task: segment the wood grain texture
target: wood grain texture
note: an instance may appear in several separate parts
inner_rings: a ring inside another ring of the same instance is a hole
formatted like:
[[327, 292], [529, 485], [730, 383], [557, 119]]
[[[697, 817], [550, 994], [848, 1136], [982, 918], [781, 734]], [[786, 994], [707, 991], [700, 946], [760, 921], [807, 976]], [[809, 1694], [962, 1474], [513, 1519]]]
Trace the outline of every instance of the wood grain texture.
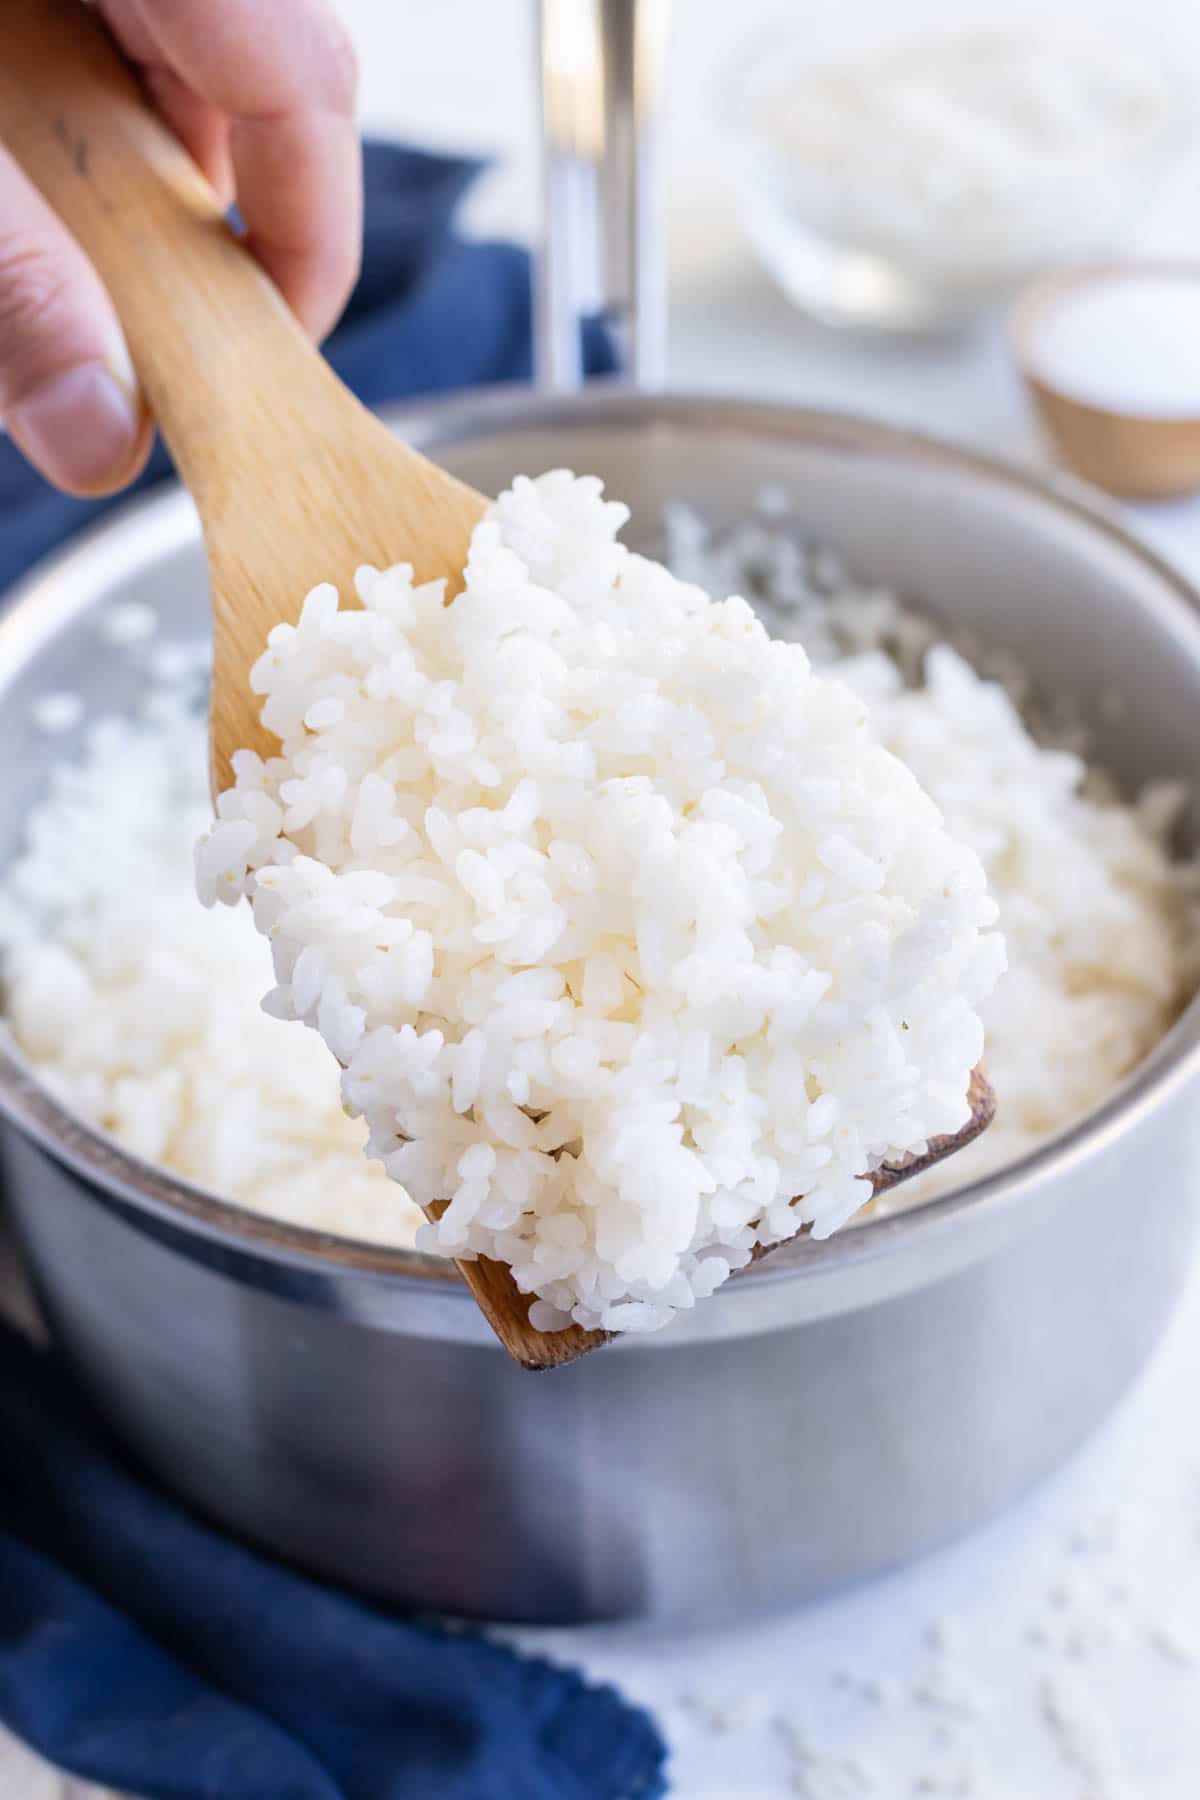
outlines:
[[[528, 1323], [528, 1309], [534, 1297], [519, 1294], [508, 1266], [483, 1257], [470, 1262], [456, 1261], [456, 1267], [470, 1287], [475, 1300], [506, 1349], [523, 1368], [531, 1372], [563, 1366], [608, 1343], [614, 1334], [602, 1331], [589, 1331], [577, 1325], [552, 1333], [539, 1332]], [[438, 1201], [426, 1210], [431, 1218], [438, 1218], [450, 1202]]]
[[528, 1308], [533, 1296], [521, 1296], [515, 1287], [510, 1269], [505, 1265], [482, 1258], [473, 1263], [457, 1263], [477, 1303], [505, 1347], [523, 1369], [532, 1372], [560, 1367], [572, 1362], [611, 1341], [614, 1334], [601, 1331], [589, 1331], [577, 1325], [550, 1334], [538, 1331], [528, 1324]]

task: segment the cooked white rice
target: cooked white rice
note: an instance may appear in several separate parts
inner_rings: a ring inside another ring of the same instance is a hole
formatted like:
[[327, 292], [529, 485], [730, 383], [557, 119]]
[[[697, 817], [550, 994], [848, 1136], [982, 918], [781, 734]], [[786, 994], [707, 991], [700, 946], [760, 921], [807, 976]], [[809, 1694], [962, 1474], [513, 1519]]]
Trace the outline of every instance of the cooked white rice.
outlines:
[[49, 1087], [79, 1116], [114, 1135], [127, 1149], [229, 1199], [301, 1226], [387, 1241], [410, 1243], [421, 1214], [362, 1152], [365, 1130], [340, 1107], [336, 1073], [318, 1040], [266, 1016], [257, 1003], [270, 981], [270, 957], [247, 912], [205, 913], [196, 902], [191, 865], [194, 842], [212, 818], [206, 779], [208, 730], [183, 681], [161, 682], [144, 717], [102, 720], [92, 729], [83, 758], [56, 768], [48, 793], [29, 821], [27, 850], [8, 873], [0, 911], [8, 1023]]
[[[364, 1126], [341, 1112], [336, 1066], [316, 1036], [262, 1015], [256, 1001], [270, 983], [270, 957], [246, 907], [204, 913], [195, 903], [191, 845], [208, 820], [205, 724], [189, 684], [197, 647], [167, 643], [149, 654], [151, 704], [137, 719], [103, 722], [74, 761], [63, 765], [30, 821], [27, 853], [7, 874], [0, 915], [9, 1021], [25, 1052], [72, 1109], [132, 1148], [213, 1192], [263, 1212], [351, 1237], [409, 1244], [422, 1215], [363, 1154]], [[985, 865], [1009, 951], [1010, 971], [983, 1005], [987, 1061], [1003, 1099], [997, 1120], [976, 1146], [876, 1204], [896, 1208], [1013, 1159], [1093, 1106], [1157, 1042], [1194, 982], [1189, 885], [1164, 852], [1170, 806], [1155, 795], [1136, 808], [1122, 806], [1082, 764], [1038, 748], [1017, 714], [966, 666], [935, 655], [926, 684], [923, 666], [940, 633], [885, 592], [862, 590], [827, 552], [806, 550], [793, 520], [773, 517], [717, 536], [690, 513], [674, 511], [665, 549], [680, 573], [713, 591], [751, 592], [774, 634], [801, 637], [812, 654], [871, 693], [873, 728], [913, 764], [956, 836], [973, 846]], [[48, 730], [72, 730], [81, 710], [74, 695], [69, 706], [39, 722]], [[954, 673], [950, 683], [931, 678], [941, 663]]]
[[655, 1330], [804, 1223], [825, 1237], [871, 1198], [866, 1172], [966, 1123], [968, 1078], [984, 1047], [978, 1010], [1004, 966], [980, 861], [952, 838], [908, 769], [871, 738], [863, 703], [842, 683], [814, 673], [802, 648], [772, 640], [743, 600], [716, 601], [616, 541], [627, 509], [602, 499], [599, 481], [560, 473], [514, 483], [474, 534], [463, 594], [446, 609], [440, 583], [414, 589], [409, 568], [359, 572], [357, 609], [326, 585], [310, 594], [297, 627], [277, 626], [251, 677], [282, 754], [266, 763], [244, 751], [196, 863], [202, 898], [251, 899], [277, 969], [270, 1011], [315, 1026], [343, 1067], [343, 1100], [368, 1120], [370, 1150], [423, 1207], [450, 1202], [423, 1235], [444, 1252], [508, 1263], [540, 1326]]
[[[1045, 747], [1027, 728], [1013, 696], [1053, 717], [1055, 696], [1034, 696], [1028, 672], [1003, 653], [981, 656], [976, 646], [948, 647], [936, 622], [908, 608], [890, 591], [857, 586], [838, 559], [822, 549], [807, 550], [784, 497], [767, 494], [762, 518], [719, 535], [687, 507], [671, 509], [665, 549], [675, 567], [692, 579], [744, 584], [775, 636], [802, 641], [816, 662], [830, 665], [868, 701], [871, 729], [913, 771], [940, 808], [952, 835], [974, 848], [986, 871], [1008, 952], [1008, 972], [982, 1004], [988, 1071], [1001, 1101], [994, 1122], [976, 1143], [878, 1205], [906, 1207], [1014, 1162], [1097, 1104], [1158, 1042], [1195, 988], [1200, 969], [1196, 865], [1172, 861], [1167, 843], [1186, 796], [1181, 783], [1155, 784], [1133, 806], [1122, 804], [1111, 784], [1074, 748]], [[985, 679], [961, 652], [965, 647], [998, 679]], [[1060, 721], [1059, 737], [1079, 739]]]

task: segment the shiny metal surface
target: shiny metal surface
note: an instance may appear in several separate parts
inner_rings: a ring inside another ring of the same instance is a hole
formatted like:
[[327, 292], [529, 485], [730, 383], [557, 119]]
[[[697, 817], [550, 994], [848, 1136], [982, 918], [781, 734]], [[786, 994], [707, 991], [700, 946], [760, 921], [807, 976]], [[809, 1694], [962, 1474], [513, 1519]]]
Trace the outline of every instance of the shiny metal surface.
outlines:
[[[1089, 1121], [1013, 1170], [910, 1213], [780, 1253], [655, 1339], [626, 1341], [541, 1379], [509, 1365], [461, 1288], [425, 1258], [346, 1245], [250, 1216], [141, 1166], [69, 1119], [0, 1045], [4, 1167], [11, 1212], [55, 1332], [122, 1437], [153, 1469], [223, 1523], [327, 1575], [393, 1599], [483, 1616], [545, 1620], [716, 1615], [797, 1599], [895, 1562], [971, 1527], [1054, 1464], [1106, 1414], [1155, 1343], [1182, 1282], [1197, 1215], [1199, 1007], [1193, 1006], [1145, 1066]], [[497, 394], [407, 415], [404, 427], [463, 477], [493, 491], [512, 471], [567, 464], [599, 473], [635, 504], [634, 536], [652, 536], [663, 500], [686, 497], [720, 522], [744, 515], [765, 482], [781, 482], [802, 505], [811, 530], [869, 578], [889, 579], [986, 643], [1016, 649], [1048, 687], [1073, 697], [1105, 760], [1129, 783], [1180, 773], [1200, 787], [1200, 615], [1191, 589], [1085, 503], [966, 454], [862, 422], [781, 409], [607, 392], [550, 403]], [[11, 773], [0, 801], [0, 857], [10, 854], [60, 738], [30, 752], [29, 707], [41, 692], [73, 686], [114, 708], [134, 697], [129, 663], [94, 628], [112, 598], [155, 598], [168, 632], [195, 632], [203, 618], [203, 574], [188, 503], [176, 496], [138, 506], [36, 578], [0, 626], [0, 756]]]
[[667, 279], [659, 149], [659, 114], [666, 59], [669, 0], [539, 0], [539, 41], [543, 139], [543, 221], [535, 305], [535, 376], [546, 392], [573, 392], [584, 384], [580, 322], [589, 317], [602, 318], [612, 338], [624, 377], [643, 393], [661, 388], [665, 378], [667, 347]]

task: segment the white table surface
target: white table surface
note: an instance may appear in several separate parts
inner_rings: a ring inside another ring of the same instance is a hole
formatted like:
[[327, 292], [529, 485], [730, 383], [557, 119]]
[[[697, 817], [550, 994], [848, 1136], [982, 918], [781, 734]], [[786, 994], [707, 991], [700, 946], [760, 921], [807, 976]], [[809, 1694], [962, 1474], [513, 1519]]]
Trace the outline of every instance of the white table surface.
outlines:
[[[684, 1800], [901, 1800], [904, 1795], [963, 1795], [975, 1800], [1197, 1800], [1200, 1786], [1200, 1273], [1155, 1360], [1112, 1422], [1071, 1464], [998, 1522], [916, 1566], [811, 1608], [715, 1631], [686, 1633], [626, 1627], [521, 1634], [522, 1641], [613, 1681], [657, 1710], [673, 1745], [674, 1793]], [[918, 347], [845, 341], [804, 324], [754, 266], [735, 229], [706, 98], [731, 47], [776, 10], [770, 0], [677, 0], [669, 85], [672, 386], [841, 405], [973, 442], [1012, 457], [1042, 455], [995, 321], [958, 344]], [[538, 218], [531, 7], [516, 0], [342, 0], [364, 55], [364, 116], [369, 126], [419, 141], [502, 154], [469, 207], [471, 230], [529, 235]], [[1190, 161], [1139, 225], [1136, 248], [1190, 254], [1200, 250], [1199, 163]], [[1135, 523], [1162, 548], [1200, 576], [1200, 502], [1138, 511]], [[886, 13], [886, 0], [863, 0], [857, 9], [806, 8], [805, 31], [870, 30]], [[1200, 10], [1177, 0], [1126, 14], [1166, 23], [1200, 60]], [[53, 1800], [57, 1785], [8, 1764], [0, 1740], [0, 1793], [8, 1800]], [[916, 0], [923, 14], [945, 13], [949, 0]], [[959, 0], [955, 14], [980, 13], [983, 0]]]

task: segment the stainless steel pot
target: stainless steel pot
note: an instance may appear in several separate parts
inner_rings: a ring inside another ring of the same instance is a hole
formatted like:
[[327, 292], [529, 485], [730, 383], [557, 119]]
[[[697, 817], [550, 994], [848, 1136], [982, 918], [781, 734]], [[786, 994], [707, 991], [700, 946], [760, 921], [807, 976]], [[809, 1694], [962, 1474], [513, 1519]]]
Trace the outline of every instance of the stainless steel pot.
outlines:
[[[7, 1049], [0, 1049], [3, 1162], [12, 1217], [54, 1334], [121, 1437], [156, 1473], [221, 1523], [326, 1575], [378, 1596], [467, 1614], [539, 1621], [714, 1614], [796, 1599], [893, 1563], [965, 1530], [1006, 1503], [1080, 1441], [1121, 1395], [1157, 1339], [1181, 1284], [1196, 1215], [1198, 1007], [1194, 1005], [1142, 1069], [1088, 1121], [1009, 1172], [916, 1210], [776, 1255], [657, 1338], [625, 1341], [547, 1377], [520, 1373], [498, 1349], [463, 1288], [427, 1259], [340, 1243], [254, 1217], [138, 1163], [67, 1117]], [[970, 455], [860, 421], [768, 407], [600, 392], [553, 402], [497, 394], [406, 416], [400, 428], [481, 489], [494, 490], [513, 472], [565, 464], [598, 473], [635, 504], [634, 536], [653, 530], [663, 501], [682, 496], [720, 523], [746, 514], [764, 483], [781, 483], [802, 506], [810, 529], [868, 577], [895, 583], [983, 641], [1015, 650], [1050, 688], [1075, 699], [1104, 760], [1131, 786], [1157, 775], [1186, 775], [1200, 795], [1200, 617], [1194, 592], [1083, 500]], [[115, 599], [152, 599], [168, 633], [195, 635], [206, 617], [202, 561], [187, 501], [174, 495], [136, 506], [36, 575], [0, 625], [0, 856], [9, 855], [63, 740], [39, 740], [27, 725], [37, 695], [73, 687], [104, 711], [133, 698], [131, 668], [95, 627]]]

